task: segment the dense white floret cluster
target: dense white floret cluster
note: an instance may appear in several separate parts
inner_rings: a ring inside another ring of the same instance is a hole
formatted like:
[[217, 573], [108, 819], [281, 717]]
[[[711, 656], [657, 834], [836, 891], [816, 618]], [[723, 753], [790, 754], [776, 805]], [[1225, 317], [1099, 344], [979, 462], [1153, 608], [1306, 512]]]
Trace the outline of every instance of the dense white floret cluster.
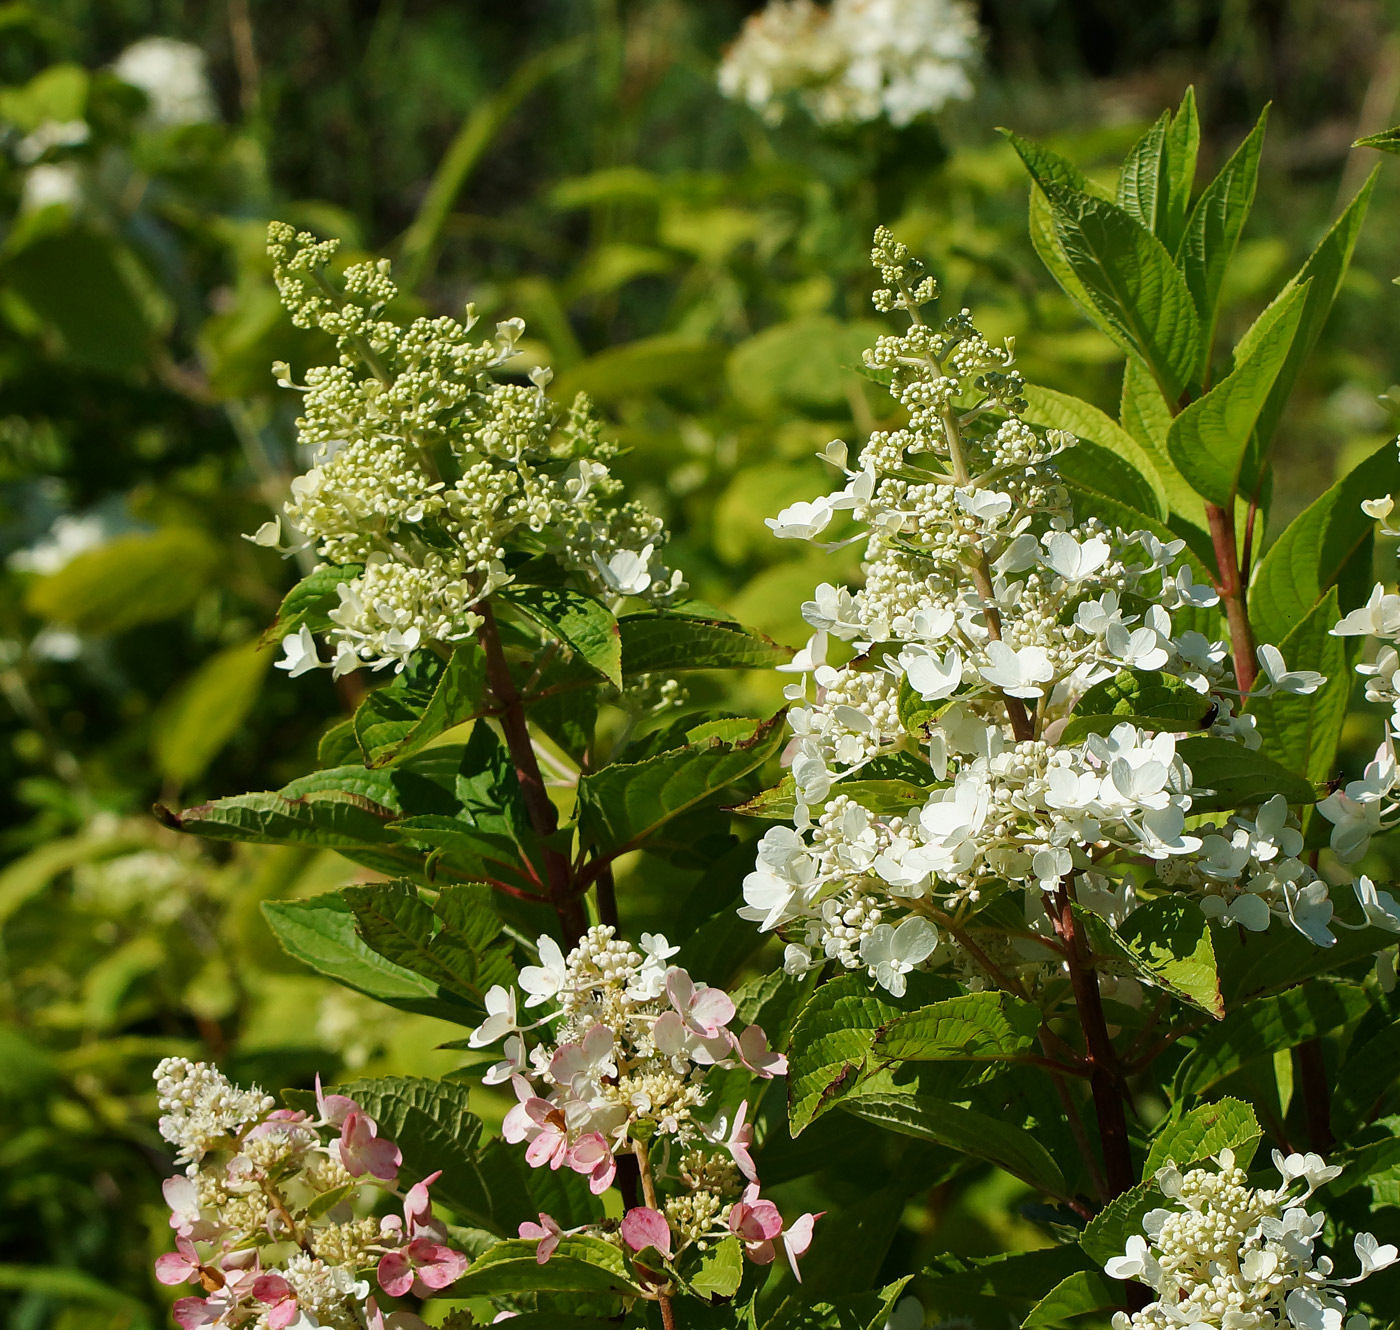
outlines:
[[743, 1068], [762, 1080], [786, 1073], [786, 1059], [769, 1048], [764, 1030], [754, 1024], [735, 1032], [736, 1004], [725, 991], [699, 983], [667, 960], [678, 951], [661, 935], [642, 934], [640, 951], [615, 936], [612, 927], [596, 926], [566, 956], [548, 935], [538, 938], [539, 964], [520, 971], [525, 1013], [518, 1012], [516, 989], [496, 986], [487, 995], [488, 1019], [471, 1034], [470, 1045], [483, 1048], [504, 1039], [504, 1058], [485, 1073], [486, 1084], [511, 1083], [518, 1100], [502, 1124], [506, 1141], [524, 1145], [531, 1167], [569, 1168], [587, 1177], [597, 1195], [613, 1186], [619, 1156], [638, 1160], [645, 1204], [629, 1209], [621, 1223], [564, 1231], [548, 1213], [520, 1227], [520, 1237], [538, 1239], [537, 1260], [547, 1262], [564, 1236], [585, 1231], [623, 1244], [636, 1253], [650, 1246], [668, 1258], [737, 1235], [751, 1260], [767, 1264], [781, 1247], [793, 1265], [807, 1248], [817, 1216], [806, 1215], [786, 1226], [773, 1203], [759, 1196], [747, 1102], [707, 1123], [699, 1116], [709, 1097], [704, 1081], [713, 1068]]
[[1108, 1276], [1148, 1284], [1158, 1296], [1148, 1307], [1134, 1313], [1116, 1312], [1113, 1330], [1367, 1330], [1368, 1318], [1358, 1313], [1349, 1317], [1342, 1291], [1395, 1262], [1400, 1253], [1364, 1232], [1353, 1240], [1360, 1273], [1348, 1278], [1334, 1278], [1332, 1259], [1313, 1250], [1326, 1222], [1322, 1211], [1309, 1213], [1306, 1204], [1313, 1192], [1343, 1172], [1314, 1154], [1273, 1155], [1283, 1183], [1276, 1189], [1251, 1188], [1232, 1151], [1221, 1151], [1216, 1166], [1182, 1172], [1171, 1163], [1156, 1173], [1157, 1186], [1172, 1204], [1144, 1215], [1143, 1234], [1129, 1237], [1125, 1254], [1107, 1263]]
[[[165, 1285], [197, 1284], [203, 1295], [178, 1298], [172, 1312], [183, 1330], [246, 1327], [250, 1330], [367, 1330], [390, 1330], [371, 1293], [374, 1286], [395, 1299], [413, 1291], [421, 1297], [454, 1283], [467, 1269], [467, 1258], [448, 1244], [447, 1228], [433, 1213], [428, 1187], [440, 1176], [436, 1172], [401, 1193], [397, 1184], [402, 1155], [355, 1099], [316, 1090], [316, 1112], [274, 1109], [274, 1101], [259, 1090], [238, 1088], [212, 1065], [169, 1057], [156, 1067], [161, 1133], [188, 1168], [163, 1183], [176, 1249], [156, 1258], [155, 1275]], [[364, 1204], [376, 1190], [402, 1198], [402, 1213], [375, 1218]], [[395, 1312], [393, 1330], [424, 1330], [418, 1318]]]
[[[825, 957], [868, 972], [894, 994], [902, 992], [909, 969], [951, 963], [972, 984], [985, 978], [985, 965], [970, 966], [958, 940], [1008, 886], [1026, 889], [1013, 912], [1001, 908], [983, 950], [1033, 984], [1036, 970], [1054, 964], [1043, 897], [1075, 891], [1083, 904], [1121, 918], [1147, 880], [1193, 891], [1209, 916], [1257, 930], [1282, 917], [1324, 945], [1331, 941], [1327, 887], [1299, 857], [1303, 841], [1282, 797], [1216, 825], [1194, 817], [1201, 794], [1177, 743], [1191, 729], [1256, 748], [1252, 717], [1240, 710], [1223, 643], [1173, 628], [1173, 611], [1217, 604], [1215, 588], [1195, 582], [1181, 543], [1077, 517], [1052, 460], [1074, 437], [1029, 427], [1011, 345], [992, 347], [963, 310], [935, 328], [919, 312], [937, 293], [907, 251], [882, 229], [872, 257], [884, 281], [876, 307], [908, 313], [909, 330], [881, 338], [865, 358], [909, 416], [903, 428], [873, 432], [855, 469], [838, 441], [823, 456], [846, 477], [841, 490], [790, 507], [768, 523], [778, 537], [815, 541], [835, 523], [853, 522], [866, 547], [863, 588], [820, 585], [802, 612], [814, 635], [792, 665], [789, 762], [795, 824], [765, 833], [741, 914], [788, 937], [787, 966], [796, 973]], [[1064, 737], [1085, 692], [1108, 680], [1164, 678], [1180, 695], [1201, 700], [1197, 719], [1175, 731], [1108, 719], [1093, 732]], [[1290, 671], [1275, 647], [1260, 648], [1261, 674], [1253, 692], [1311, 693], [1325, 681], [1313, 671]]]
[[[298, 438], [314, 452], [315, 464], [293, 482], [285, 516], [327, 563], [350, 569], [331, 616], [332, 668], [337, 675], [365, 665], [402, 669], [415, 650], [469, 638], [483, 622], [477, 608], [485, 597], [510, 581], [507, 557], [550, 557], [594, 592], [612, 601], [631, 596], [664, 602], [682, 589], [680, 576], [664, 567], [656, 553], [665, 536], [659, 520], [622, 496], [607, 463], [617, 450], [604, 440], [586, 397], [563, 412], [544, 394], [551, 372], [533, 369], [527, 382], [507, 379], [525, 326], [518, 318], [502, 322], [485, 342], [469, 339], [474, 319], [417, 318], [405, 327], [382, 316], [397, 294], [386, 260], [350, 265], [335, 283], [326, 273], [337, 246], [275, 222], [269, 227], [269, 248], [280, 293], [297, 326], [324, 330], [336, 340], [340, 363], [308, 370]], [[294, 675], [322, 665], [313, 635], [305, 628], [286, 639], [283, 666]], [[279, 545], [282, 525], [273, 520], [251, 538], [262, 545]], [[278, 379], [291, 388], [290, 370], [281, 364]]]
[[748, 103], [773, 124], [781, 120], [790, 102], [796, 101], [821, 125], [845, 125], [885, 118], [898, 127], [972, 95], [971, 72], [978, 60], [980, 31], [972, 8], [961, 0], [834, 0], [828, 8], [808, 0], [771, 0], [767, 7], [751, 18], [727, 52], [719, 72], [720, 87], [728, 96]]

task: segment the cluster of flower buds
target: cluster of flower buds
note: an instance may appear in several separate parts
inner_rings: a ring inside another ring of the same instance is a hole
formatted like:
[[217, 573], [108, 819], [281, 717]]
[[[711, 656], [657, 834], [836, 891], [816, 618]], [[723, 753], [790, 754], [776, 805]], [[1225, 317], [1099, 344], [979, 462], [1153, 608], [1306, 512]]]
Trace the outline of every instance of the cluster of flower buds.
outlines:
[[1148, 1307], [1134, 1313], [1118, 1312], [1111, 1325], [1119, 1330], [1367, 1330], [1369, 1318], [1359, 1313], [1346, 1318], [1347, 1304], [1341, 1292], [1400, 1259], [1395, 1245], [1380, 1245], [1371, 1233], [1358, 1234], [1353, 1241], [1360, 1273], [1348, 1278], [1334, 1278], [1332, 1258], [1314, 1253], [1314, 1244], [1324, 1229], [1325, 1215], [1305, 1208], [1312, 1194], [1343, 1171], [1315, 1154], [1272, 1155], [1283, 1182], [1277, 1189], [1251, 1189], [1231, 1150], [1223, 1150], [1213, 1166], [1182, 1172], [1172, 1163], [1157, 1171], [1155, 1183], [1173, 1205], [1148, 1212], [1143, 1219], [1143, 1234], [1129, 1237], [1125, 1254], [1106, 1263], [1108, 1276], [1148, 1284], [1158, 1295]]
[[[1276, 914], [1312, 937], [1326, 931], [1327, 885], [1296, 858], [1302, 842], [1282, 800], [1219, 828], [1189, 826], [1196, 786], [1175, 734], [1124, 723], [1065, 741], [1071, 714], [1088, 689], [1125, 673], [1159, 672], [1201, 698], [1199, 730], [1254, 748], [1260, 743], [1227, 667], [1225, 643], [1173, 628], [1173, 611], [1216, 606], [1216, 590], [1195, 580], [1182, 543], [1075, 518], [1071, 491], [1053, 464], [1074, 436], [1027, 425], [1025, 385], [1013, 367], [1013, 347], [990, 345], [964, 309], [935, 328], [920, 313], [938, 290], [904, 246], [882, 227], [871, 256], [883, 282], [875, 306], [909, 316], [905, 333], [880, 337], [865, 360], [907, 414], [907, 425], [872, 433], [855, 468], [839, 440], [821, 454], [846, 478], [841, 490], [791, 506], [769, 523], [778, 537], [816, 541], [836, 523], [849, 523], [855, 533], [824, 548], [865, 541], [864, 585], [857, 591], [823, 583], [802, 609], [814, 635], [787, 670], [803, 675], [787, 689], [793, 738], [786, 752], [796, 806], [794, 825], [769, 830], [745, 887], [744, 916], [789, 938], [786, 966], [795, 973], [829, 958], [867, 972], [896, 995], [914, 967], [951, 964], [970, 983], [982, 972], [958, 941], [990, 893], [1023, 887], [1025, 930], [1009, 937], [1002, 920], [981, 950], [1032, 986], [1057, 972], [1041, 897], [1068, 885], [1132, 908], [1131, 876], [1165, 878], [1200, 898], [1208, 914], [1259, 928]], [[1276, 647], [1264, 646], [1254, 695], [1312, 693], [1326, 680], [1314, 671], [1290, 671]], [[928, 791], [920, 803], [908, 798], [910, 783]]]
[[786, 1058], [770, 1050], [764, 1030], [754, 1024], [735, 1032], [736, 1005], [725, 991], [698, 983], [682, 968], [666, 963], [678, 951], [661, 935], [642, 934], [640, 952], [602, 925], [591, 929], [567, 956], [548, 935], [538, 938], [539, 964], [520, 971], [525, 1013], [519, 1012], [517, 990], [496, 986], [487, 995], [488, 1018], [469, 1037], [479, 1049], [503, 1040], [505, 1057], [485, 1073], [486, 1084], [511, 1083], [518, 1101], [506, 1116], [502, 1134], [510, 1143], [523, 1144], [531, 1167], [567, 1168], [586, 1176], [595, 1195], [613, 1187], [620, 1157], [636, 1159], [644, 1203], [628, 1209], [621, 1221], [565, 1230], [548, 1213], [520, 1227], [520, 1237], [538, 1240], [535, 1259], [544, 1264], [565, 1237], [582, 1232], [605, 1238], [636, 1254], [651, 1249], [670, 1260], [736, 1235], [751, 1260], [766, 1265], [781, 1247], [797, 1273], [797, 1261], [810, 1243], [816, 1215], [806, 1214], [786, 1226], [775, 1204], [759, 1195], [748, 1102], [707, 1122], [698, 1115], [709, 1099], [705, 1079], [713, 1069], [744, 1069], [762, 1081], [786, 1073]]
[[[280, 294], [297, 326], [322, 329], [336, 340], [340, 363], [308, 369], [305, 386], [294, 385], [286, 364], [276, 366], [280, 383], [304, 392], [304, 414], [298, 421], [299, 440], [312, 451], [316, 464], [294, 481], [285, 516], [328, 564], [347, 568], [332, 619], [333, 671], [339, 674], [365, 666], [402, 668], [416, 650], [469, 638], [481, 624], [480, 601], [510, 580], [503, 562], [509, 552], [551, 557], [592, 591], [611, 600], [637, 596], [664, 602], [684, 586], [656, 557], [664, 536], [660, 521], [633, 502], [624, 502], [607, 464], [614, 455], [585, 397], [563, 412], [546, 396], [550, 370], [512, 370], [525, 326], [518, 318], [498, 323], [494, 337], [477, 343], [469, 337], [475, 319], [419, 318], [404, 327], [382, 315], [398, 294], [385, 260], [350, 265], [337, 282], [327, 272], [338, 246], [274, 222], [269, 229], [269, 249]], [[304, 627], [285, 639], [282, 666], [295, 675], [323, 665], [311, 630]], [[282, 523], [275, 518], [251, 537], [258, 544], [281, 547]]]
[[[156, 1259], [156, 1276], [165, 1285], [198, 1284], [204, 1295], [179, 1298], [173, 1313], [184, 1330], [215, 1326], [302, 1330], [321, 1325], [340, 1330], [383, 1330], [387, 1319], [374, 1302], [372, 1283], [388, 1297], [426, 1296], [455, 1282], [467, 1270], [467, 1258], [448, 1244], [446, 1227], [433, 1213], [429, 1190], [436, 1172], [403, 1191], [397, 1185], [402, 1153], [354, 1099], [316, 1089], [316, 1113], [274, 1108], [274, 1101], [257, 1089], [241, 1090], [208, 1064], [170, 1057], [156, 1067], [161, 1133], [188, 1167], [163, 1184], [177, 1249]], [[377, 1192], [400, 1199], [402, 1213], [377, 1218], [368, 1210]], [[396, 1330], [413, 1330], [422, 1324], [404, 1312], [391, 1313]]]
[[974, 92], [969, 72], [979, 57], [979, 28], [972, 7], [960, 0], [833, 0], [828, 7], [809, 0], [771, 0], [764, 10], [752, 16], [726, 55], [719, 72], [720, 88], [727, 96], [745, 101], [772, 123], [780, 122], [789, 102], [796, 100], [819, 125], [843, 125], [885, 118], [898, 127], [940, 110], [950, 101], [967, 99]]

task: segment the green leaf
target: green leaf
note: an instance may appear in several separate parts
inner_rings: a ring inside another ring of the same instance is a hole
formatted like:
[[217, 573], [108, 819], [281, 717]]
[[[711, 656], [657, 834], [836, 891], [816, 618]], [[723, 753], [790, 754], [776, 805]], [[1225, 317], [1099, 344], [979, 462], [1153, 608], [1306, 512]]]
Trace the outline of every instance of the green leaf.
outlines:
[[511, 1240], [498, 1243], [480, 1256], [451, 1290], [454, 1297], [544, 1292], [567, 1292], [635, 1294], [639, 1291], [631, 1276], [621, 1248], [598, 1238], [580, 1236], [563, 1238], [555, 1252], [545, 1264], [536, 1263], [534, 1240]]
[[1376, 134], [1357, 139], [1351, 146], [1356, 147], [1367, 147], [1390, 153], [1400, 153], [1400, 127], [1395, 127]]
[[263, 916], [287, 954], [349, 988], [397, 1008], [469, 1025], [478, 1023], [478, 1010], [433, 982], [373, 951], [357, 933], [355, 915], [337, 892], [303, 901], [270, 901], [262, 903]]
[[442, 989], [484, 1009], [485, 994], [494, 984], [510, 984], [515, 978], [511, 943], [503, 937], [488, 887], [472, 884], [448, 887], [431, 907], [410, 883], [398, 881], [348, 887], [340, 893], [354, 914], [359, 935], [372, 950]]
[[340, 605], [338, 587], [359, 577], [364, 570], [361, 564], [327, 565], [315, 570], [296, 584], [283, 599], [275, 621], [265, 632], [262, 639], [265, 644], [280, 643], [286, 636], [295, 635], [304, 625], [314, 632], [323, 632], [331, 627], [330, 612]]
[[737, 1237], [728, 1236], [701, 1254], [696, 1268], [687, 1275], [687, 1282], [696, 1294], [709, 1300], [732, 1297], [738, 1289], [743, 1277], [742, 1249]]
[[1046, 1193], [1060, 1198], [1066, 1194], [1066, 1184], [1060, 1169], [1043, 1145], [1029, 1132], [984, 1113], [927, 1096], [885, 1092], [860, 1093], [844, 1098], [840, 1107], [866, 1121], [988, 1161]]
[[1340, 617], [1337, 588], [1333, 585], [1320, 603], [1277, 644], [1290, 669], [1315, 670], [1327, 676], [1327, 682], [1311, 695], [1294, 695], [1281, 692], [1248, 698], [1246, 710], [1253, 716], [1263, 752], [1292, 771], [1304, 772], [1309, 781], [1320, 784], [1331, 778], [1352, 689], [1346, 641], [1329, 633]]
[[[1347, 272], [1378, 172], [1377, 167], [1315, 249], [1304, 265], [1273, 303], [1279, 304], [1292, 288], [1308, 286], [1301, 323], [1284, 366], [1278, 375], [1265, 405], [1259, 414], [1257, 433], [1264, 452], [1272, 439], [1283, 414], [1298, 374], [1326, 324], [1331, 308]], [[1237, 354], [1246, 354], [1248, 349], [1243, 343]]]
[[848, 404], [847, 393], [859, 384], [853, 367], [861, 366], [864, 349], [888, 329], [872, 320], [841, 321], [825, 314], [772, 325], [739, 344], [730, 352], [726, 365], [726, 377], [733, 397], [752, 412], [775, 413], [795, 408], [819, 411]]
[[1267, 107], [1250, 133], [1197, 200], [1187, 222], [1183, 238], [1175, 253], [1205, 330], [1204, 349], [1207, 356], [1214, 336], [1221, 285], [1253, 203], [1259, 162], [1268, 112]]
[[1023, 1330], [1036, 1330], [1040, 1327], [1053, 1327], [1070, 1317], [1095, 1312], [1113, 1310], [1121, 1306], [1120, 1286], [1099, 1271], [1078, 1271], [1066, 1277], [1035, 1305], [1021, 1325]]
[[1080, 443], [1055, 457], [1055, 464], [1061, 474], [1082, 487], [1116, 499], [1162, 521], [1169, 515], [1169, 504], [1164, 484], [1153, 456], [1107, 414], [1079, 398], [1034, 385], [1027, 385], [1023, 392], [1028, 405], [1022, 416], [1028, 423], [1045, 428], [1062, 429], [1075, 435]]
[[1167, 130], [1165, 146], [1166, 152], [1169, 194], [1163, 224], [1155, 230], [1170, 253], [1176, 253], [1185, 228], [1196, 172], [1200, 133], [1194, 88], [1188, 86]]
[[1176, 894], [1145, 902], [1116, 930], [1100, 917], [1077, 907], [1074, 913], [1097, 952], [1126, 963], [1139, 978], [1218, 1018], [1224, 1014], [1214, 951], [1208, 922], [1196, 903]]
[[560, 587], [510, 587], [500, 593], [501, 597], [533, 619], [578, 654], [591, 668], [619, 689], [622, 685], [622, 648], [618, 621], [608, 608], [595, 598], [573, 589]]
[[911, 1190], [907, 1176], [869, 1192], [829, 1214], [816, 1227], [812, 1246], [804, 1265], [804, 1297], [823, 1300], [863, 1293], [875, 1284], [901, 1222], [905, 1202]]
[[1202, 1105], [1165, 1125], [1153, 1139], [1143, 1171], [1143, 1180], [1152, 1179], [1158, 1170], [1170, 1162], [1183, 1171], [1227, 1149], [1235, 1150], [1238, 1165], [1247, 1170], [1262, 1131], [1252, 1108], [1238, 1099], [1224, 1098], [1216, 1102]]
[[1117, 675], [1090, 688], [1076, 704], [1074, 713], [1061, 735], [1060, 742], [1066, 744], [1078, 743], [1092, 733], [1107, 734], [1118, 724], [1127, 721], [1143, 729], [1176, 733], [1206, 728], [1218, 713], [1217, 705], [1178, 678], [1160, 672], [1120, 670]]
[[1333, 1085], [1331, 1104], [1331, 1124], [1334, 1135], [1345, 1141], [1369, 1116], [1400, 1073], [1400, 1024], [1391, 1024], [1373, 1037], [1350, 1049]]
[[[845, 780], [834, 785], [830, 797], [845, 796], [882, 815], [904, 815], [926, 802], [932, 785], [920, 785], [901, 779], [879, 779], [875, 780]], [[728, 810], [735, 813], [769, 820], [791, 821], [796, 807], [796, 786], [789, 775], [779, 784]]]
[[1318, 981], [1268, 997], [1255, 998], [1229, 1013], [1223, 1022], [1206, 1028], [1178, 1068], [1174, 1080], [1174, 1096], [1178, 1099], [1206, 1094], [1224, 1078], [1255, 1058], [1266, 1057], [1327, 1033], [1363, 1015], [1370, 1004], [1363, 990], [1355, 985]]
[[701, 619], [662, 612], [646, 612], [625, 616], [618, 621], [621, 634], [623, 675], [633, 677], [648, 673], [666, 674], [697, 669], [768, 669], [789, 661], [793, 651], [734, 623]]
[[77, 632], [97, 636], [120, 633], [137, 626], [183, 615], [214, 578], [222, 558], [216, 545], [203, 533], [192, 528], [173, 527], [153, 533], [122, 536], [76, 555], [59, 570], [36, 579], [28, 589], [26, 607], [43, 618], [72, 626]]
[[1045, 170], [1042, 159], [1026, 152], [1023, 140], [1011, 138], [1050, 205], [1055, 238], [1077, 282], [1077, 289], [1066, 288], [1073, 299], [1086, 294], [1106, 330], [1124, 350], [1139, 355], [1150, 366], [1167, 400], [1175, 401], [1194, 378], [1200, 357], [1200, 325], [1189, 289], [1162, 242], [1118, 205], [1092, 196], [1065, 182], [1063, 169]]
[[1096, 1266], [1101, 1267], [1108, 1261], [1124, 1254], [1127, 1240], [1132, 1235], [1142, 1233], [1142, 1218], [1158, 1205], [1162, 1197], [1154, 1182], [1148, 1181], [1139, 1184], [1114, 1198], [1090, 1221], [1080, 1240], [1081, 1249]]
[[201, 775], [224, 746], [239, 732], [258, 697], [272, 657], [253, 640], [223, 650], [202, 663], [158, 713], [151, 743], [159, 772], [170, 783], [181, 788]]
[[1278, 375], [1286, 361], [1303, 316], [1308, 286], [1294, 288], [1260, 315], [1260, 323], [1268, 322], [1250, 342], [1248, 355], [1241, 353], [1234, 370], [1208, 393], [1187, 405], [1173, 421], [1168, 434], [1168, 451], [1182, 475], [1205, 500], [1230, 511], [1237, 490], [1253, 493], [1260, 457], [1250, 455], [1255, 426]]
[[723, 343], [680, 333], [667, 333], [609, 348], [570, 368], [555, 379], [550, 394], [559, 402], [568, 402], [581, 391], [597, 401], [605, 403], [659, 389], [691, 389], [718, 377], [729, 351]]
[[1077, 518], [1096, 516], [1107, 525], [1116, 526], [1127, 532], [1146, 530], [1163, 542], [1186, 541], [1186, 548], [1177, 558], [1190, 565], [1194, 580], [1208, 584], [1213, 578], [1214, 555], [1209, 535], [1201, 528], [1178, 522], [1174, 514], [1170, 526], [1113, 498], [1085, 488], [1073, 481], [1067, 482]]
[[367, 766], [384, 766], [414, 755], [445, 731], [470, 718], [481, 706], [484, 687], [484, 652], [474, 642], [459, 645], [446, 661], [431, 651], [418, 653], [406, 669], [387, 685], [369, 692], [353, 716], [353, 732]]
[[1012, 1059], [1035, 1043], [1042, 1018], [1038, 1006], [997, 990], [963, 995], [937, 1002], [891, 1021], [878, 1032], [871, 1048], [875, 1055], [903, 1061], [953, 1061], [994, 1062]]
[[469, 1091], [466, 1085], [417, 1077], [396, 1076], [337, 1083], [335, 1090], [356, 1100], [379, 1126], [380, 1135], [394, 1141], [403, 1153], [403, 1168], [410, 1181], [417, 1181], [440, 1169], [442, 1174], [432, 1185], [432, 1197], [454, 1210], [461, 1220], [494, 1225], [487, 1185], [475, 1161], [483, 1123], [469, 1111]]
[[1166, 142], [1172, 115], [1165, 110], [1157, 120], [1133, 145], [1120, 169], [1116, 197], [1119, 206], [1170, 247], [1170, 228], [1169, 219], [1172, 212], [1172, 180]]
[[1221, 811], [1265, 802], [1275, 794], [1283, 793], [1288, 803], [1305, 805], [1317, 802], [1318, 793], [1309, 781], [1289, 770], [1259, 750], [1252, 750], [1229, 740], [1212, 736], [1201, 736], [1177, 740], [1176, 753], [1190, 766], [1194, 785], [1214, 792], [1192, 796], [1192, 812]]
[[788, 1078], [789, 1129], [796, 1138], [840, 1096], [850, 1092], [866, 1070], [875, 1033], [892, 1020], [922, 1004], [917, 994], [930, 989], [943, 997], [951, 986], [943, 982], [930, 983], [928, 976], [910, 976], [910, 989], [902, 999], [894, 999], [882, 991], [872, 992], [869, 980], [861, 974], [845, 973], [821, 985], [799, 1013], [791, 1031]]
[[1044, 1290], [1083, 1270], [1087, 1263], [1077, 1247], [1068, 1244], [992, 1257], [959, 1257], [943, 1253], [923, 1270], [919, 1295], [931, 1312], [941, 1318], [962, 1317], [978, 1319], [951, 1323], [1006, 1328], [1014, 1323], [1007, 1313], [1012, 1308], [1021, 1313], [1042, 1297]]
[[775, 756], [783, 743], [785, 715], [782, 711], [768, 721], [751, 722], [748, 736], [728, 742], [718, 737], [708, 738], [636, 763], [616, 763], [582, 777], [579, 782], [579, 821], [581, 834], [610, 859], [638, 846], [664, 823], [683, 812], [719, 798], [724, 791]]
[[1371, 561], [1369, 554], [1375, 523], [1358, 507], [1363, 499], [1400, 491], [1400, 458], [1394, 443], [1387, 443], [1372, 453], [1294, 519], [1265, 554], [1251, 581], [1248, 609], [1260, 641], [1279, 643], [1310, 613], [1334, 584], [1339, 587], [1339, 602], [1344, 611], [1362, 602], [1370, 585]]

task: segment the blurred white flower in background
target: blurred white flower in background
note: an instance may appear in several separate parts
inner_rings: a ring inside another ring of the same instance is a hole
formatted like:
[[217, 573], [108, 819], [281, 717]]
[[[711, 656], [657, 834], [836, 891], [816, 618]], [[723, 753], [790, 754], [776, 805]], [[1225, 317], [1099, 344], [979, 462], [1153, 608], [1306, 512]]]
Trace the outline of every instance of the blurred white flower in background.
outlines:
[[24, 175], [19, 209], [20, 213], [33, 213], [54, 205], [75, 209], [81, 204], [83, 196], [83, 179], [79, 164], [72, 161], [41, 163], [30, 168]]
[[834, 0], [828, 9], [809, 0], [770, 0], [769, 6], [749, 20], [720, 65], [719, 84], [726, 96], [745, 101], [773, 124], [782, 119], [788, 99], [795, 99], [821, 125], [840, 125], [872, 121], [883, 116], [898, 127], [940, 110], [950, 101], [968, 99], [974, 91], [969, 71], [978, 58], [980, 32], [972, 8], [962, 0]]
[[82, 516], [65, 514], [56, 518], [48, 533], [33, 545], [16, 551], [9, 556], [8, 565], [16, 571], [47, 575], [57, 572], [79, 555], [108, 541], [115, 533], [113, 521], [106, 515], [94, 512]]
[[213, 122], [219, 117], [207, 71], [205, 55], [199, 48], [189, 43], [166, 37], [153, 36], [141, 39], [127, 47], [113, 63], [112, 70], [120, 79], [145, 93], [149, 102], [146, 119], [157, 126], [168, 127]]

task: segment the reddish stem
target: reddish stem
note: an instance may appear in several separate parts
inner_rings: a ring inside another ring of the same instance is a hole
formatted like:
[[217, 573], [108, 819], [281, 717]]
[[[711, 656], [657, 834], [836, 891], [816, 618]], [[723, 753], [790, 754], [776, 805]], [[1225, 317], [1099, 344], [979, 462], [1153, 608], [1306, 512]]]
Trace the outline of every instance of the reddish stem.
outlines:
[[1218, 569], [1218, 585], [1225, 608], [1230, 633], [1236, 680], [1242, 694], [1248, 694], [1256, 679], [1255, 643], [1248, 615], [1237, 552], [1233, 518], [1227, 510], [1208, 502], [1205, 506]]

